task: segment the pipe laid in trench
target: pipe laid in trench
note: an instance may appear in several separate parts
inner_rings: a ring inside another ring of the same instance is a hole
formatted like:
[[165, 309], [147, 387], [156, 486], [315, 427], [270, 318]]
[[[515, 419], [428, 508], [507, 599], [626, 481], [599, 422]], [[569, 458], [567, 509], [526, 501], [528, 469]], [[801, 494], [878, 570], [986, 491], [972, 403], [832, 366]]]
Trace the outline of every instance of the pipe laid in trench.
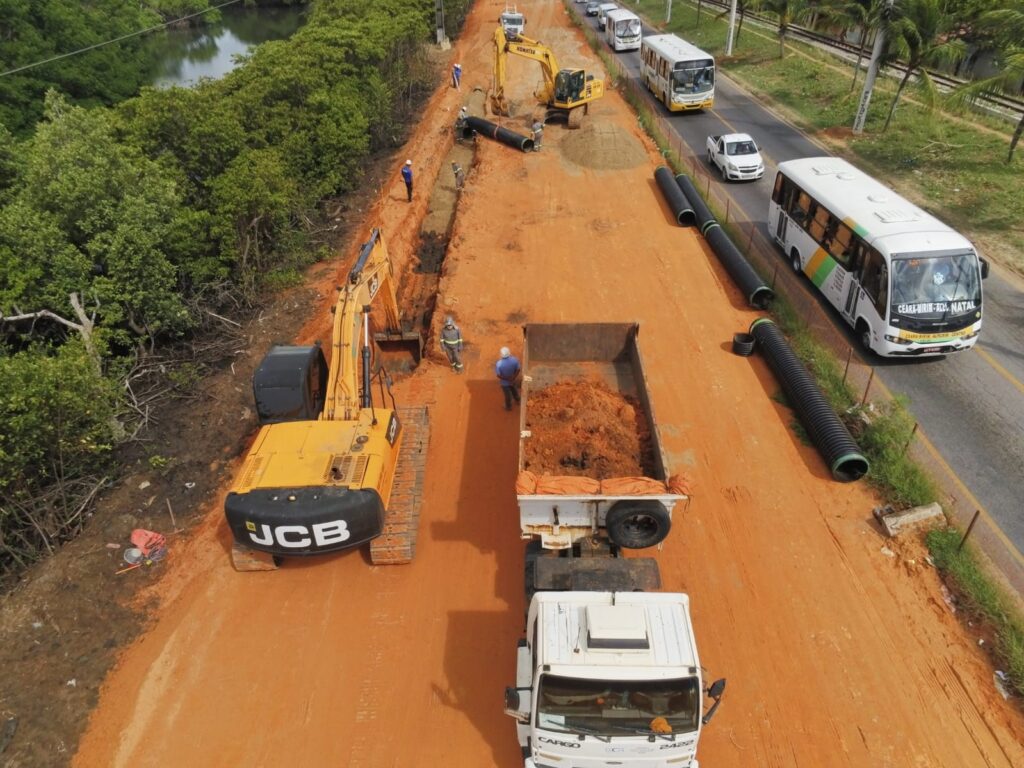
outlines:
[[735, 283], [742, 291], [750, 306], [765, 310], [774, 298], [774, 293], [749, 264], [722, 228], [716, 225], [703, 232], [706, 240]]
[[798, 358], [775, 323], [765, 317], [752, 322], [750, 333], [756, 338], [756, 344], [779, 381], [788, 400], [836, 480], [846, 482], [858, 480], [869, 471], [869, 462], [860, 452], [857, 444], [845, 426], [833, 410], [811, 375]]
[[675, 177], [675, 181], [694, 210], [695, 214], [696, 224], [702, 234], [706, 233], [707, 229], [718, 223], [711, 213], [702, 196], [689, 178], [685, 174], [680, 174]]
[[680, 187], [676, 182], [671, 170], [665, 166], [659, 166], [655, 172], [655, 179], [678, 224], [682, 226], [695, 224], [695, 211]]
[[470, 116], [465, 119], [463, 130], [463, 138], [470, 139], [474, 132], [495, 140], [524, 152], [532, 151], [534, 147], [533, 138], [514, 133], [492, 122], [475, 116]]

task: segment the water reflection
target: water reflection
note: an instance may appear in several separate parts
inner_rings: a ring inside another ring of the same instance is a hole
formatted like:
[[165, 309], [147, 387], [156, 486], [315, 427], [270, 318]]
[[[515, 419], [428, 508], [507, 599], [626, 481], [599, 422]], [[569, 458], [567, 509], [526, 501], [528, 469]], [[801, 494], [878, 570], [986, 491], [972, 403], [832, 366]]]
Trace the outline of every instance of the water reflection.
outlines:
[[146, 44], [149, 59], [154, 63], [150, 83], [157, 87], [184, 86], [193, 85], [201, 78], [220, 78], [236, 66], [236, 57], [243, 55], [260, 43], [290, 37], [304, 22], [303, 7], [287, 6], [283, 7], [222, 8], [222, 21], [217, 24], [191, 28], [173, 29], [152, 36]]

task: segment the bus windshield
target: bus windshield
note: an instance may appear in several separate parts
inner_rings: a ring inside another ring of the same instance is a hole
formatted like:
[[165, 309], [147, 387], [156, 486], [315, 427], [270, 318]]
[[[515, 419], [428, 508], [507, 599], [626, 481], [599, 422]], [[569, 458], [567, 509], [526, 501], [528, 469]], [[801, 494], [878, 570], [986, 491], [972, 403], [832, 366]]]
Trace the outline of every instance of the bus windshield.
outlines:
[[892, 309], [894, 314], [921, 319], [937, 319], [961, 315], [978, 310], [981, 303], [981, 278], [977, 258], [972, 252], [938, 256], [926, 255], [903, 255], [892, 258]]
[[643, 681], [613, 681], [573, 678], [547, 674], [542, 677], [538, 694], [537, 727], [571, 731], [576, 726], [579, 730], [606, 736], [621, 736], [636, 732], [647, 733], [654, 718], [664, 718], [674, 733], [685, 733], [697, 730], [700, 704], [700, 685], [697, 677]]
[[617, 36], [624, 37], [638, 35], [641, 31], [641, 23], [639, 19], [627, 19], [615, 22], [614, 27], [614, 32]]
[[714, 85], [714, 66], [712, 61], [693, 61], [679, 64], [673, 72], [673, 92], [678, 93], [701, 93], [711, 91]]

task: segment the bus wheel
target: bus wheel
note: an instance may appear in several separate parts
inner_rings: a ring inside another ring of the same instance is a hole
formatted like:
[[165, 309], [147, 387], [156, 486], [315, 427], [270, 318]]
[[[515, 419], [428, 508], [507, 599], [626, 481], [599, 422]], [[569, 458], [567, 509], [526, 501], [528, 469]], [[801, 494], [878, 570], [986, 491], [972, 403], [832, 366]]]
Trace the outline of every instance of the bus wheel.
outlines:
[[857, 325], [856, 329], [862, 346], [865, 352], [869, 354], [874, 353], [871, 345], [872, 341], [870, 327], [864, 321], [860, 321]]
[[795, 248], [791, 250], [790, 258], [790, 262], [794, 271], [799, 275], [802, 271], [802, 266], [800, 256], [798, 251]]

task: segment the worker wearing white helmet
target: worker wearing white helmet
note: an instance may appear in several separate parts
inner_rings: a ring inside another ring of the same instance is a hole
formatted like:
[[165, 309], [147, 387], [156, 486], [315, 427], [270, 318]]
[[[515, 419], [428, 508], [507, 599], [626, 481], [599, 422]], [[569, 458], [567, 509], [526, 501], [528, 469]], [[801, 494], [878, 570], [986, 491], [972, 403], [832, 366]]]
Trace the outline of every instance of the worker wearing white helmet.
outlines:
[[407, 198], [410, 203], [412, 201], [413, 189], [413, 178], [412, 161], [411, 159], [407, 159], [401, 171], [401, 176], [405, 184], [407, 191]]
[[521, 369], [519, 360], [513, 355], [508, 347], [501, 347], [500, 352], [500, 357], [495, 366], [495, 371], [502, 389], [506, 411], [512, 411], [512, 400], [514, 399], [516, 403], [520, 403], [520, 394], [518, 390], [518, 379]]
[[447, 356], [452, 369], [457, 373], [461, 373], [463, 366], [461, 359], [461, 353], [463, 346], [463, 341], [461, 332], [451, 315], [445, 317], [443, 326], [440, 333], [440, 344]]

